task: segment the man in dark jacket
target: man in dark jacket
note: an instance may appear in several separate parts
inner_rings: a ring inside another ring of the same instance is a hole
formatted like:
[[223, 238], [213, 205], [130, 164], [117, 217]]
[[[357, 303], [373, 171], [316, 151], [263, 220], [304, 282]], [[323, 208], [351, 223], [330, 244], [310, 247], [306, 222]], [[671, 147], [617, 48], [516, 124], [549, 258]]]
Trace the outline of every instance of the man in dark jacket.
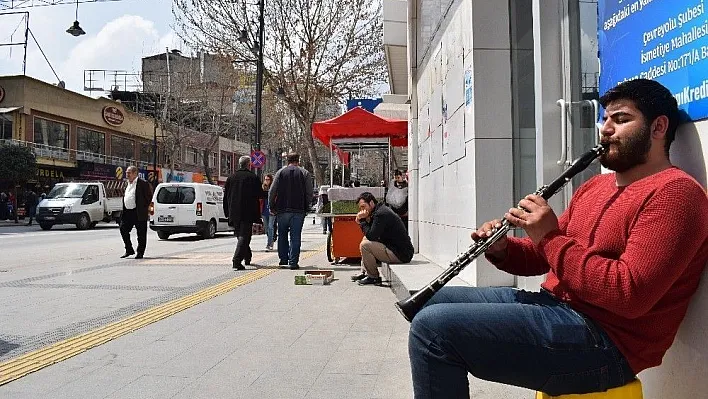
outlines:
[[[305, 217], [313, 196], [313, 183], [307, 170], [299, 166], [299, 154], [292, 152], [287, 155], [288, 165], [282, 168], [275, 174], [273, 182], [269, 191], [269, 204], [271, 213], [275, 214], [278, 227], [278, 253], [280, 260], [279, 265], [295, 270], [299, 268], [299, 259], [301, 244], [301, 235]], [[288, 242], [288, 232], [291, 236]]]
[[[126, 170], [126, 176], [128, 180], [128, 184], [125, 190], [123, 202], [123, 211], [121, 217], [120, 231], [125, 247], [125, 253], [120, 258], [125, 258], [131, 255], [136, 254], [135, 259], [142, 259], [146, 248], [147, 224], [149, 216], [149, 205], [152, 200], [152, 196], [153, 192], [150, 184], [138, 177], [138, 169], [134, 166], [129, 166]], [[130, 233], [134, 226], [137, 232], [138, 240], [137, 254], [133, 249], [132, 243], [130, 237]]]
[[240, 262], [244, 261], [246, 265], [251, 265], [252, 253], [250, 245], [253, 223], [262, 223], [260, 212], [260, 205], [259, 200], [262, 196], [262, 191], [260, 181], [256, 175], [250, 170], [251, 166], [250, 156], [245, 155], [239, 158], [239, 169], [227, 179], [224, 189], [224, 197], [223, 204], [225, 215], [229, 220], [229, 225], [234, 227], [234, 234], [237, 238], [237, 244], [232, 261], [234, 270], [245, 270], [245, 266]]
[[413, 257], [414, 249], [409, 236], [401, 218], [393, 212], [390, 208], [383, 204], [379, 204], [371, 192], [364, 192], [356, 199], [360, 210], [355, 219], [359, 223], [364, 235], [360, 245], [362, 257], [362, 269], [359, 275], [352, 276], [352, 281], [358, 281], [359, 286], [371, 284], [380, 285], [382, 281], [377, 266], [377, 261], [392, 263], [409, 263]]

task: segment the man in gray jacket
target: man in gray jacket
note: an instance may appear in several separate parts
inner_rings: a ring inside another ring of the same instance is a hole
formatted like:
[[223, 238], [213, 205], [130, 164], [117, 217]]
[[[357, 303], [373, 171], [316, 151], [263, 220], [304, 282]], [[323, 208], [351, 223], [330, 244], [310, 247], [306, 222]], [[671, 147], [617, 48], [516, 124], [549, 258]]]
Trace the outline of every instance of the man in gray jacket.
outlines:
[[275, 174], [273, 182], [269, 191], [268, 199], [271, 213], [275, 215], [278, 227], [278, 253], [281, 267], [288, 267], [293, 270], [299, 269], [299, 260], [301, 244], [301, 235], [305, 217], [313, 196], [313, 183], [310, 173], [299, 165], [299, 154], [292, 152], [287, 155], [288, 165], [282, 168]]

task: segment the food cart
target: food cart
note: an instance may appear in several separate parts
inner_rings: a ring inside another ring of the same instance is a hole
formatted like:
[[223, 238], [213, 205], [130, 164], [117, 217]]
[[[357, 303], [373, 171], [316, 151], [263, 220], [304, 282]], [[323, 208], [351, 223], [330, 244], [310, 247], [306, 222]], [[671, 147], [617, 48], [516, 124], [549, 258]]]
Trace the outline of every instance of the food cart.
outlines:
[[359, 106], [342, 115], [329, 120], [313, 123], [312, 135], [330, 149], [329, 167], [330, 171], [330, 183], [328, 193], [330, 208], [318, 212], [318, 217], [332, 217], [332, 227], [327, 239], [327, 255], [330, 262], [338, 263], [342, 258], [361, 258], [359, 245], [364, 235], [355, 220], [358, 209], [352, 203], [361, 192], [369, 191], [381, 201], [385, 198], [384, 187], [335, 187], [334, 182], [334, 152], [345, 164], [348, 157], [348, 153], [370, 151], [386, 152], [387, 161], [383, 171], [383, 180], [389, 181], [391, 176], [392, 147], [407, 147], [408, 121], [384, 118], [367, 111]]

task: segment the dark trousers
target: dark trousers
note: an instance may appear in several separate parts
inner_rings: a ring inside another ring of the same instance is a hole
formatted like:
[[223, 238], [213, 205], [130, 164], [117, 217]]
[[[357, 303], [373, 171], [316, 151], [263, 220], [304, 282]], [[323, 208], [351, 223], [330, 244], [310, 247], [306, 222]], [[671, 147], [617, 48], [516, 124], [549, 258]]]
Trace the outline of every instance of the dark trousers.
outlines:
[[29, 219], [28, 224], [31, 225], [33, 221], [33, 219], [36, 215], [36, 207], [31, 207], [28, 209], [28, 213]]
[[546, 292], [529, 292], [508, 288], [485, 288], [448, 286], [436, 293], [415, 317], [410, 327], [409, 348], [415, 398], [470, 398], [467, 372], [481, 379], [534, 389], [555, 396], [564, 394], [598, 392], [624, 385], [635, 377], [626, 360], [605, 332], [593, 322]]
[[241, 263], [241, 261], [246, 260], [249, 264], [253, 256], [250, 248], [250, 244], [252, 236], [252, 223], [240, 222], [234, 225], [234, 234], [237, 238], [237, 243], [233, 258], [233, 262], [237, 263]]
[[130, 236], [131, 232], [134, 226], [137, 232], [138, 240], [137, 254], [144, 254], [146, 246], [147, 220], [141, 221], [137, 221], [137, 211], [134, 209], [126, 209], [122, 214], [121, 219], [120, 232], [127, 252], [132, 252], [133, 248]]

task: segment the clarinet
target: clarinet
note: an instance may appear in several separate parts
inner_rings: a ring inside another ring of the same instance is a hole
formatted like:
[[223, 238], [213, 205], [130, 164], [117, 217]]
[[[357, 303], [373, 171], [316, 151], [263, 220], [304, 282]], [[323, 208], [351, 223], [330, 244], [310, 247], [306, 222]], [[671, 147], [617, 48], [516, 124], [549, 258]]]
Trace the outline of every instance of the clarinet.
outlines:
[[[452, 262], [447, 269], [427, 285], [408, 298], [394, 304], [404, 318], [410, 322], [423, 307], [431, 297], [475, 259], [485, 252], [494, 243], [507, 235], [508, 231], [513, 227], [509, 221], [504, 219], [499, 228], [493, 228], [491, 236], [477, 240], [463, 253]], [[606, 147], [600, 144], [590, 150], [577, 159], [567, 170], [549, 184], [541, 187], [534, 194], [539, 195], [547, 200], [559, 191], [577, 174], [585, 169], [597, 158], [606, 152]]]

